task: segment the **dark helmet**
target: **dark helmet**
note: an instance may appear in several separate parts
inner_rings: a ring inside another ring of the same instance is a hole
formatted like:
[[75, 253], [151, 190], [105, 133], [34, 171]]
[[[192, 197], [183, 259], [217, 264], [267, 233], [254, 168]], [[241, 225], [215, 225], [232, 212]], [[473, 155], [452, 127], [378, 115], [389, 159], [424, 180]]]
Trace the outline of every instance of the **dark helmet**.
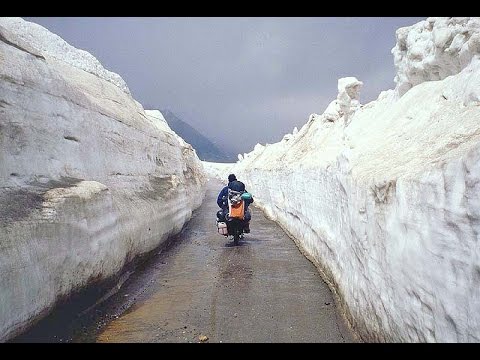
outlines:
[[230, 174], [228, 177], [228, 181], [231, 182], [237, 180], [236, 176], [234, 174]]

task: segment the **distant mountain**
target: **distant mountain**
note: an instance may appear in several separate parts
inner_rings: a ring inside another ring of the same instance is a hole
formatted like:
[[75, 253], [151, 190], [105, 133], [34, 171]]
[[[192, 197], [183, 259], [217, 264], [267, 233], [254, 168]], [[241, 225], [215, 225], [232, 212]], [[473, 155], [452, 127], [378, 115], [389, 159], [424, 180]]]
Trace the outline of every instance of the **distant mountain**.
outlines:
[[202, 160], [214, 162], [232, 162], [237, 161], [236, 154], [230, 154], [220, 149], [214, 143], [191, 126], [179, 118], [172, 112], [168, 110], [160, 110], [171, 129], [186, 141], [193, 146], [197, 153], [198, 157]]

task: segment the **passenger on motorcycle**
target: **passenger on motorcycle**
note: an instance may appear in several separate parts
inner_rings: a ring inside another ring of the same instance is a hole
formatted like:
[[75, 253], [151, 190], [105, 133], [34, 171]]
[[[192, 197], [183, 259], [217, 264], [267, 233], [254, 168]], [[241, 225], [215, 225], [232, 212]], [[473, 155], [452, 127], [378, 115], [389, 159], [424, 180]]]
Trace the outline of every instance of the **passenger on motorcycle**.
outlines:
[[217, 212], [217, 218], [221, 221], [226, 221], [226, 215], [228, 215], [229, 210], [228, 197], [229, 193], [229, 189], [233, 192], [241, 193], [245, 205], [244, 216], [245, 225], [244, 226], [244, 233], [250, 233], [249, 223], [251, 219], [251, 214], [248, 208], [249, 205], [254, 202], [253, 197], [246, 191], [244, 183], [238, 180], [234, 174], [230, 174], [228, 177], [228, 185], [223, 188], [220, 192], [217, 198], [217, 204], [222, 209]]

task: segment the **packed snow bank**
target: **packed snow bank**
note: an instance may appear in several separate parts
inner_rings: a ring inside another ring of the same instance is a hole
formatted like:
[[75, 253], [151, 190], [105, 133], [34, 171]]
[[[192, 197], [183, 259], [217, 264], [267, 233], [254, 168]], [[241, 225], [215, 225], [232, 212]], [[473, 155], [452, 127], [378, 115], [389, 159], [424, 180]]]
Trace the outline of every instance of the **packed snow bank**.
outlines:
[[152, 123], [152, 124], [160, 129], [160, 130], [168, 132], [174, 134], [174, 132], [169, 126], [162, 113], [158, 110], [145, 110], [145, 112], [148, 118]]
[[22, 41], [28, 44], [34, 44], [35, 48], [41, 51], [42, 55], [46, 57], [52, 57], [84, 70], [116, 85], [129, 95], [130, 93], [128, 87], [124, 80], [117, 74], [110, 71], [106, 70], [96, 58], [86, 51], [74, 47], [67, 43], [60, 37], [40, 25], [30, 22], [25, 21], [20, 18], [11, 18], [5, 17], [0, 19], [0, 26], [6, 28], [15, 33], [16, 42]]
[[[454, 75], [438, 81], [426, 81], [414, 86], [400, 98], [391, 90], [382, 92], [377, 100], [349, 111], [343, 110], [358, 94], [345, 91], [350, 100], [342, 95], [321, 115], [313, 114], [305, 125], [295, 134], [288, 134], [281, 142], [267, 146], [258, 145], [232, 168], [256, 196], [256, 203], [291, 234], [307, 256], [317, 264], [338, 295], [340, 304], [357, 333], [366, 341], [421, 342], [480, 342], [480, 251], [478, 238], [480, 231], [480, 54], [475, 54], [468, 63]], [[339, 80], [339, 92], [343, 90], [345, 82], [359, 85], [354, 78]]]
[[459, 17], [453, 18], [439, 18], [431, 17], [412, 26], [398, 29], [396, 33], [397, 41], [396, 45], [392, 50], [397, 73], [395, 78], [396, 88], [400, 96], [407, 92], [412, 87], [425, 81], [436, 80], [441, 80], [458, 73], [469, 64], [472, 58], [480, 53], [480, 18]]
[[190, 149], [195, 155], [197, 157], [195, 149], [181, 137], [174, 132], [169, 126], [167, 122], [162, 113], [158, 110], [145, 110], [146, 115], [148, 120], [156, 127], [160, 130], [165, 131], [169, 133], [174, 136], [182, 147], [186, 147]]
[[97, 284], [118, 274], [126, 264], [138, 256], [152, 251], [181, 229], [203, 198], [205, 177], [202, 165], [194, 150], [158, 119], [162, 115], [157, 111], [147, 112], [122, 88], [103, 78], [43, 51], [44, 42], [37, 39], [58, 39], [54, 35], [22, 20], [0, 19], [0, 215], [0, 342], [11, 338], [51, 311], [57, 302], [92, 284]]

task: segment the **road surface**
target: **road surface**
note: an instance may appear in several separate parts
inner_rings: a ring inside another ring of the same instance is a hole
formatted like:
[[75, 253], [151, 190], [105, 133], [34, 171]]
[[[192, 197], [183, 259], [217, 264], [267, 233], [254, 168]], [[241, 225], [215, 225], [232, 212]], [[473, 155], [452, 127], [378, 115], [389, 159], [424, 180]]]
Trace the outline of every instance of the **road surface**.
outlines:
[[203, 203], [170, 246], [163, 250], [134, 272], [117, 292], [98, 306], [81, 315], [62, 316], [62, 320], [55, 319], [55, 313], [32, 330], [17, 338], [14, 342], [206, 342], [214, 343], [243, 342], [355, 342], [354, 337], [337, 311], [331, 292], [314, 267], [300, 252], [294, 243], [276, 223], [266, 218], [258, 208], [251, 206], [252, 214], [251, 231], [237, 246], [233, 246], [232, 241], [216, 233], [215, 216], [217, 209], [216, 198], [223, 185], [218, 180], [210, 180], [207, 186], [207, 192]]

